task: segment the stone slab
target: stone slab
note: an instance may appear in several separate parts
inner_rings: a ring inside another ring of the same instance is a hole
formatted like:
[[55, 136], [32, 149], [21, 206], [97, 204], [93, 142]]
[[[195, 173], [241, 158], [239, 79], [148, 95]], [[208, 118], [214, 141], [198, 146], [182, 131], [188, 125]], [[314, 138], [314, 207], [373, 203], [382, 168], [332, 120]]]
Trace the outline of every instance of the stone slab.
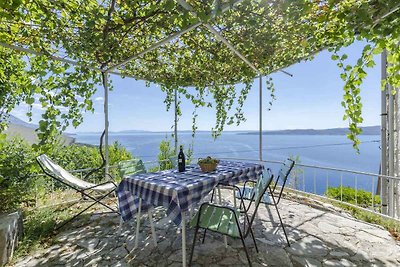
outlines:
[[0, 266], [4, 265], [13, 257], [13, 253], [18, 243], [18, 241], [22, 236], [23, 230], [22, 217], [22, 213], [19, 211], [7, 214], [0, 214]]

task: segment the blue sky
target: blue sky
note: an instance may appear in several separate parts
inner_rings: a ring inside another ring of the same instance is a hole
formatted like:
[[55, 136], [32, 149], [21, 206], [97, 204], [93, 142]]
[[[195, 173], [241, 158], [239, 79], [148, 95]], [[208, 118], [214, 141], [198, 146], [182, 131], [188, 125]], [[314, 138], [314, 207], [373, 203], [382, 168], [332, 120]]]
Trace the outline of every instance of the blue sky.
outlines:
[[[341, 105], [343, 82], [339, 77], [340, 71], [335, 62], [330, 59], [331, 53], [324, 51], [316, 55], [312, 61], [299, 63], [285, 69], [293, 75], [293, 78], [280, 72], [273, 74], [277, 100], [273, 103], [272, 110], [268, 112], [269, 92], [264, 89], [263, 100], [264, 105], [263, 124], [263, 130], [292, 129], [306, 129], [311, 128], [318, 129], [338, 127], [346, 127], [348, 122], [342, 120], [344, 111]], [[156, 84], [146, 87], [144, 82], [127, 78], [123, 79], [118, 76], [112, 76], [114, 90], [109, 93], [109, 118], [111, 131], [132, 130], [169, 131], [173, 123], [174, 111], [167, 112], [163, 102], [165, 95]], [[361, 93], [363, 105], [364, 126], [376, 125], [380, 124], [380, 58], [378, 55], [375, 61], [377, 65], [373, 68], [368, 70], [368, 75], [363, 85]], [[100, 87], [98, 91], [93, 97], [95, 113], [88, 112], [84, 114], [84, 122], [77, 129], [69, 128], [68, 132], [102, 131], [104, 127], [103, 106], [103, 92]], [[247, 121], [238, 126], [227, 126], [225, 130], [258, 130], [258, 81], [256, 80], [243, 108]], [[210, 130], [215, 123], [215, 110], [208, 108], [199, 109], [197, 122], [199, 130]], [[185, 130], [191, 129], [193, 105], [183, 97], [182, 102], [182, 116], [179, 122], [179, 130]], [[342, 50], [349, 55], [348, 61], [351, 65], [358, 59], [365, 43], [358, 42]], [[20, 106], [14, 110], [13, 114], [25, 120], [26, 106]], [[33, 122], [38, 122], [42, 109], [35, 104]]]

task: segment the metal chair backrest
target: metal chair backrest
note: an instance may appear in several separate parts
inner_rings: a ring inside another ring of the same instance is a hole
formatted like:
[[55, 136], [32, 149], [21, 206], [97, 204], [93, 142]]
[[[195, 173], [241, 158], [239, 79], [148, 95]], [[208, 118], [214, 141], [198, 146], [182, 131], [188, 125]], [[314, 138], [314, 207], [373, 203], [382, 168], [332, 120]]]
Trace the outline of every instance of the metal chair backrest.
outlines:
[[138, 174], [146, 173], [146, 169], [142, 160], [138, 158], [133, 158], [133, 159], [121, 161], [118, 163], [118, 167], [121, 177]]
[[264, 174], [264, 173], [259, 177], [255, 186], [253, 195], [249, 206], [247, 210], [249, 210], [250, 206], [254, 199], [255, 208], [250, 220], [249, 221], [248, 227], [246, 231], [244, 236], [248, 235], [250, 231], [250, 229], [255, 218], [259, 205], [260, 204], [264, 194], [265, 194], [273, 179], [273, 175], [268, 168], [268, 174]]
[[255, 206], [258, 206], [263, 196], [266, 191], [266, 188], [269, 186], [273, 179], [273, 176], [269, 169], [267, 169], [268, 173], [269, 174], [262, 174], [257, 181], [256, 186], [255, 184], [253, 195], [254, 193], [253, 199], [255, 202]]
[[289, 175], [293, 168], [295, 164], [295, 161], [289, 158], [288, 159], [284, 161], [283, 165], [279, 171], [277, 176], [276, 177], [275, 183], [273, 188], [272, 193], [275, 193], [275, 189], [280, 181], [282, 185], [281, 186], [278, 199], [276, 203], [277, 204], [279, 203], [281, 196], [289, 176]]

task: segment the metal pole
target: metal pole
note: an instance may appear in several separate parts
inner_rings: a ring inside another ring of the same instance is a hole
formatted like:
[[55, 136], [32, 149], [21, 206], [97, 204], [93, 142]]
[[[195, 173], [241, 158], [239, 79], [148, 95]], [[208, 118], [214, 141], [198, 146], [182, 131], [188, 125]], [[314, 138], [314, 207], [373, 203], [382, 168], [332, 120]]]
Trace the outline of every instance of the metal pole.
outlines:
[[[41, 56], [46, 56], [53, 60], [67, 63], [76, 66], [84, 66], [92, 70], [103, 72], [103, 70], [99, 68], [87, 66], [82, 64], [77, 61], [76, 61], [66, 58], [54, 55], [46, 55], [40, 52], [27, 48], [26, 48], [19, 46], [12, 45], [0, 42], [0, 46], [17, 51], [24, 52], [24, 53], [36, 55]], [[107, 71], [108, 73], [125, 77], [133, 78], [137, 80], [144, 80], [137, 77], [127, 74], [123, 74], [117, 71]]]
[[[388, 175], [387, 149], [387, 91], [387, 87], [381, 92], [381, 175]], [[382, 213], [386, 215], [388, 214], [388, 179], [386, 178], [380, 177], [382, 190], [381, 191], [381, 196], [382, 200], [381, 204], [382, 206]], [[386, 81], [386, 74], [387, 57], [386, 50], [384, 50], [381, 55], [381, 79]]]
[[[391, 94], [391, 89], [388, 85], [387, 89], [389, 101], [388, 102], [388, 120], [389, 142], [389, 152], [388, 150], [389, 157], [388, 161], [389, 165], [389, 174], [390, 176], [394, 176], [394, 97], [392, 93]], [[389, 216], [394, 216], [394, 198], [393, 193], [394, 195], [393, 186], [394, 186], [393, 179], [390, 179], [389, 183], [388, 206]]]
[[263, 160], [262, 153], [262, 138], [263, 134], [262, 129], [263, 128], [262, 125], [262, 75], [260, 75], [259, 78], [259, 159], [262, 160]]
[[175, 87], [174, 92], [175, 94], [174, 97], [174, 131], [175, 151], [175, 155], [178, 151], [178, 119], [178, 115], [177, 111], [178, 105], [177, 89]]
[[[396, 135], [395, 136], [395, 143], [394, 152], [395, 156], [394, 165], [394, 175], [398, 177], [400, 172], [399, 168], [400, 166], [399, 161], [400, 163], [400, 140], [399, 136], [400, 114], [400, 104], [399, 87], [393, 87], [390, 89], [395, 90], [394, 108], [395, 106], [395, 125], [394, 130]], [[400, 197], [399, 193], [400, 193], [399, 189], [400, 183], [397, 181], [392, 179], [393, 183], [394, 196], [394, 207], [393, 209], [394, 217], [398, 219], [400, 218]], [[397, 73], [400, 74], [400, 71]]]
[[104, 115], [105, 135], [105, 143], [104, 141], [105, 147], [105, 162], [106, 160], [105, 169], [105, 173], [107, 176], [109, 169], [109, 150], [108, 145], [109, 137], [108, 132], [109, 128], [108, 111], [108, 72], [102, 72], [103, 83], [104, 91]]

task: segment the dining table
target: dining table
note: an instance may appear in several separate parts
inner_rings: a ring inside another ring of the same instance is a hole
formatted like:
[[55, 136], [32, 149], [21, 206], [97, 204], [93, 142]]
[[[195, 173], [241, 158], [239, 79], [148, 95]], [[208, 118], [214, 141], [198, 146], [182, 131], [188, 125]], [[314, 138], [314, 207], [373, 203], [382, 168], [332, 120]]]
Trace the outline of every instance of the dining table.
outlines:
[[209, 172], [203, 172], [198, 165], [195, 164], [186, 166], [184, 173], [174, 169], [155, 172], [142, 173], [123, 177], [117, 188], [117, 194], [120, 214], [123, 222], [132, 219], [136, 214], [137, 220], [136, 226], [135, 248], [138, 244], [140, 217], [142, 212], [148, 211], [153, 238], [156, 246], [157, 241], [151, 215], [151, 209], [156, 206], [162, 206], [166, 208], [166, 214], [174, 224], [181, 228], [182, 236], [182, 265], [186, 267], [186, 218], [189, 210], [202, 203], [203, 199], [220, 184], [227, 185], [233, 185], [250, 180], [256, 180], [263, 172], [264, 168], [263, 164], [258, 163], [229, 160], [221, 160], [218, 165], [215, 171]]

